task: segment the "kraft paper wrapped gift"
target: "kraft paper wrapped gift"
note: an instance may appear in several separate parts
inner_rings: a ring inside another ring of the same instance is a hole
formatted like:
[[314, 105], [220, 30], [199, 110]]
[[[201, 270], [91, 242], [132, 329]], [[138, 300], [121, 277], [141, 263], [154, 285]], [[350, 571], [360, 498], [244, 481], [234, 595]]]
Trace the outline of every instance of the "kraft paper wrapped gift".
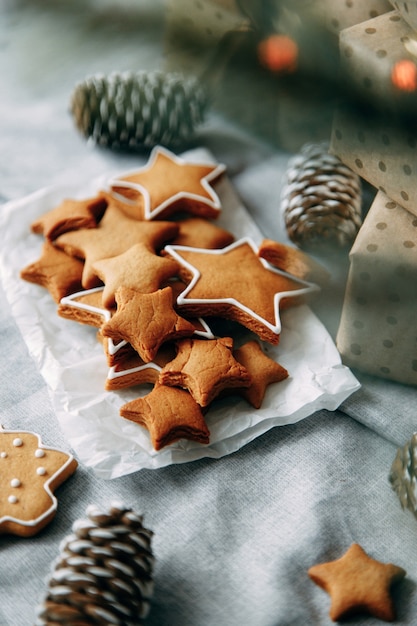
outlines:
[[231, 0], [213, 0], [205, 2], [198, 0], [168, 0], [165, 30], [165, 70], [178, 71], [201, 77], [211, 92], [211, 110], [219, 113], [246, 130], [288, 151], [297, 151], [304, 143], [327, 140], [330, 135], [334, 109], [333, 102], [329, 103], [326, 94], [317, 95], [305, 90], [282, 87], [274, 74], [260, 66], [257, 50], [261, 35], [256, 29], [250, 18], [251, 14], [249, 10], [245, 12], [239, 10], [238, 3]]
[[390, 0], [391, 4], [394, 8], [400, 12], [404, 20], [415, 30], [417, 30], [417, 4], [416, 0]]
[[393, 68], [397, 62], [417, 62], [417, 34], [413, 29], [402, 17], [398, 11], [394, 10], [342, 30], [339, 35], [339, 42], [341, 71], [346, 81], [352, 84], [358, 92], [369, 101], [381, 106], [382, 110], [389, 105], [394, 111], [409, 110], [416, 105], [415, 86], [416, 75], [413, 69], [404, 71], [400, 70], [393, 76]]
[[386, 194], [392, 199], [412, 213], [417, 216], [416, 180], [417, 172], [417, 135], [414, 129], [397, 125], [388, 119], [383, 122], [379, 117], [375, 122], [353, 115], [351, 111], [338, 109], [334, 117], [331, 136], [330, 151], [337, 156], [348, 166], [374, 187]]
[[[304, 0], [300, 3], [303, 9], [316, 19], [320, 20], [329, 30], [338, 34], [341, 30], [378, 16], [392, 10], [392, 6], [388, 0], [356, 0], [310, 0], [307, 2]], [[293, 8], [297, 11], [297, 5], [300, 0], [291, 0]]]
[[408, 384], [417, 385], [417, 218], [383, 193], [378, 191], [350, 253], [350, 268], [347, 281], [345, 296], [336, 342], [345, 364], [366, 373]]

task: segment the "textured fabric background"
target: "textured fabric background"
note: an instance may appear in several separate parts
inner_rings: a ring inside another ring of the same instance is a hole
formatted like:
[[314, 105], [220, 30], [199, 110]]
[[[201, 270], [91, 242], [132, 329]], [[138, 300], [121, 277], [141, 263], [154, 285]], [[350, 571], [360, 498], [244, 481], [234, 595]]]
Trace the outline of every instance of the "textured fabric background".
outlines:
[[[90, 503], [106, 506], [114, 499], [121, 499], [144, 515], [146, 525], [154, 531], [155, 591], [149, 626], [296, 626], [330, 624], [328, 595], [311, 582], [306, 573], [311, 564], [339, 557], [353, 542], [359, 542], [372, 557], [404, 567], [409, 574], [394, 592], [399, 624], [414, 624], [417, 613], [417, 521], [402, 509], [387, 480], [397, 445], [402, 445], [416, 427], [416, 389], [357, 374], [363, 386], [334, 413], [322, 411], [294, 426], [276, 428], [237, 453], [217, 461], [208, 460], [139, 473], [112, 481], [99, 480], [83, 466], [60, 488], [57, 518], [39, 536], [28, 540], [4, 536], [0, 538], [0, 626], [22, 626], [33, 623], [35, 606], [44, 589], [44, 582], [64, 536]], [[142, 158], [106, 152], [89, 146], [75, 133], [67, 104], [74, 83], [93, 71], [159, 66], [163, 34], [160, 2], [147, 3], [6, 1], [0, 11], [0, 61], [2, 84], [0, 103], [0, 195], [2, 201], [20, 197], [47, 185], [78, 176], [87, 177], [142, 163]], [[269, 237], [284, 238], [278, 207], [279, 191], [288, 155], [262, 143], [214, 116], [201, 131], [200, 142], [225, 164], [238, 192], [261, 228]], [[50, 405], [47, 389], [28, 354], [0, 291], [0, 423], [6, 428], [36, 430], [46, 444], [67, 448]], [[347, 261], [342, 257], [331, 260], [333, 283], [314, 307], [333, 335], [337, 329]], [[381, 623], [372, 618], [355, 618], [348, 623], [372, 626]]]

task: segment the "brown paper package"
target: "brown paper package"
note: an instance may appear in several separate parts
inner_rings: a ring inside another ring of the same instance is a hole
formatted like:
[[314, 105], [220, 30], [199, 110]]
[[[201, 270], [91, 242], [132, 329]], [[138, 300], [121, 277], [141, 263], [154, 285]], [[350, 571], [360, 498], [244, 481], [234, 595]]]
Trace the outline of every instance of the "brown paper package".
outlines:
[[370, 120], [366, 120], [355, 116], [349, 111], [339, 109], [334, 116], [330, 146], [330, 152], [338, 156], [341, 160], [362, 178], [412, 213], [417, 216], [417, 202], [415, 182], [417, 174], [417, 136], [413, 129], [404, 128], [388, 121], [382, 125], [380, 118], [374, 123]]
[[349, 255], [351, 262], [340, 323], [336, 339], [337, 346], [346, 365], [364, 372], [408, 384], [417, 385], [417, 218], [383, 193], [378, 192]]

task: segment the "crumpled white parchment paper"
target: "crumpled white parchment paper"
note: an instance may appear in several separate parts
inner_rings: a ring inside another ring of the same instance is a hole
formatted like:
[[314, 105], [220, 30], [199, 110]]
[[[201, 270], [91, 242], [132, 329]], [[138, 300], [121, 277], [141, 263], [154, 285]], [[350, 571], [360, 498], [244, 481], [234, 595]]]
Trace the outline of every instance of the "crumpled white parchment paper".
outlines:
[[[65, 197], [84, 198], [92, 195], [106, 183], [104, 178], [81, 186], [77, 181], [67, 185], [42, 189], [28, 196], [3, 206], [0, 217], [0, 228], [3, 236], [0, 254], [0, 270], [5, 293], [28, 348], [47, 384], [59, 424], [68, 442], [81, 462], [94, 470], [97, 475], [107, 479], [119, 477], [145, 468], [154, 469], [177, 463], [183, 463], [206, 457], [218, 458], [236, 451], [273, 427], [297, 422], [320, 409], [334, 410], [361, 385], [343, 363], [328, 331], [305, 304], [283, 312], [281, 340], [278, 346], [264, 345], [266, 353], [289, 371], [289, 378], [268, 388], [262, 407], [256, 411], [244, 400], [234, 396], [215, 402], [205, 416], [211, 434], [209, 446], [182, 440], [157, 452], [153, 449], [146, 429], [120, 417], [119, 410], [122, 404], [149, 391], [138, 387], [116, 392], [104, 391], [104, 383], [108, 370], [102, 346], [96, 339], [96, 329], [60, 318], [56, 312], [56, 305], [45, 288], [20, 280], [19, 273], [23, 267], [39, 258], [43, 238], [30, 232], [30, 224], [37, 217], [60, 203]], [[263, 237], [238, 198], [228, 179], [224, 178], [216, 187], [224, 208], [218, 223], [233, 232], [236, 238], [249, 236], [258, 244]], [[198, 149], [187, 153], [187, 159], [198, 161], [213, 161], [212, 157], [204, 150]]]

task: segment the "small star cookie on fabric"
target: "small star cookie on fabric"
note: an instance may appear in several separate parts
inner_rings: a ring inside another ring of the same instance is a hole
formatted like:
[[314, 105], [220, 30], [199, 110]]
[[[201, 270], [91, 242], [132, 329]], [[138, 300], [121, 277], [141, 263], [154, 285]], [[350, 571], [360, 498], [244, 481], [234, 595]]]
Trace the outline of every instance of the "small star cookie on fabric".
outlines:
[[239, 323], [255, 333], [262, 339], [274, 344], [278, 344], [281, 331], [280, 310], [296, 303], [318, 289], [316, 286], [286, 275], [271, 266], [264, 260], [259, 258], [257, 248], [250, 238], [243, 238], [222, 249], [213, 250], [167, 245], [162, 253], [171, 256], [181, 264], [180, 279], [189, 283], [185, 289], [177, 298], [178, 308], [194, 315], [224, 317]]
[[31, 224], [31, 231], [37, 234], [43, 234], [45, 238], [52, 241], [62, 234], [66, 232], [83, 228], [95, 228], [102, 217], [107, 207], [107, 200], [105, 194], [99, 193], [96, 197], [80, 200], [67, 198], [60, 204], [44, 214]]
[[192, 323], [178, 315], [174, 309], [172, 291], [169, 286], [149, 294], [144, 294], [122, 286], [116, 292], [117, 310], [110, 320], [104, 324], [101, 330], [103, 336], [109, 337], [115, 341], [125, 340], [131, 344], [145, 362], [149, 362], [154, 359], [161, 345], [167, 341], [187, 336], [191, 336], [194, 332], [195, 328]]
[[146, 428], [149, 432], [152, 444], [156, 451], [181, 439], [185, 439], [202, 444], [208, 444], [210, 435], [209, 431], [200, 407], [186, 390], [173, 387], [168, 387], [157, 383], [149, 394], [141, 398], [134, 399], [121, 407], [120, 415]]
[[81, 229], [65, 233], [56, 239], [55, 243], [68, 254], [85, 260], [82, 282], [84, 289], [98, 287], [101, 283], [93, 269], [93, 264], [103, 259], [114, 257], [123, 253], [136, 243], [142, 243], [154, 252], [176, 236], [178, 232], [178, 226], [173, 222], [146, 222], [133, 220], [124, 215], [116, 206], [109, 205], [101, 221], [95, 229]]
[[256, 409], [260, 408], [264, 399], [267, 388], [270, 384], [280, 382], [288, 377], [288, 371], [282, 366], [264, 353], [258, 341], [252, 340], [243, 345], [239, 348], [235, 349], [233, 353], [237, 361], [243, 365], [251, 376], [251, 383], [249, 387], [240, 389], [239, 393]]
[[358, 613], [366, 613], [385, 621], [392, 621], [396, 618], [392, 599], [390, 594], [391, 586], [405, 577], [406, 571], [401, 567], [391, 564], [382, 563], [369, 557], [359, 544], [354, 543], [343, 556], [336, 560], [313, 566], [308, 571], [309, 577], [319, 586], [329, 593], [331, 598], [330, 617], [333, 621], [338, 621]]
[[137, 219], [151, 220], [164, 218], [176, 212], [181, 211], [208, 218], [217, 218], [222, 207], [218, 195], [210, 184], [215, 181], [225, 172], [225, 166], [206, 163], [198, 163], [190, 162], [157, 145], [152, 151], [147, 165], [133, 173], [109, 181], [109, 185], [112, 191], [131, 201], [132, 210], [128, 213]]
[[26, 431], [17, 431], [5, 430], [0, 427], [0, 534], [7, 533], [26, 537], [35, 535], [51, 521], [56, 513], [58, 504], [54, 492], [65, 480], [74, 473], [79, 464], [71, 454], [52, 448], [43, 445], [39, 435]]
[[232, 356], [233, 340], [228, 337], [210, 340], [186, 338], [176, 342], [177, 350], [177, 356], [165, 366], [160, 373], [159, 380], [161, 384], [186, 388], [198, 404], [203, 407], [207, 407], [222, 390], [232, 388], [250, 386], [251, 378], [245, 367]]
[[84, 265], [81, 260], [70, 256], [61, 250], [57, 248], [49, 241], [45, 240], [42, 246], [41, 253], [39, 259], [23, 268], [20, 273], [20, 277], [24, 280], [41, 286], [47, 289], [56, 303], [59, 303], [62, 298], [81, 289], [82, 285], [81, 283]]

